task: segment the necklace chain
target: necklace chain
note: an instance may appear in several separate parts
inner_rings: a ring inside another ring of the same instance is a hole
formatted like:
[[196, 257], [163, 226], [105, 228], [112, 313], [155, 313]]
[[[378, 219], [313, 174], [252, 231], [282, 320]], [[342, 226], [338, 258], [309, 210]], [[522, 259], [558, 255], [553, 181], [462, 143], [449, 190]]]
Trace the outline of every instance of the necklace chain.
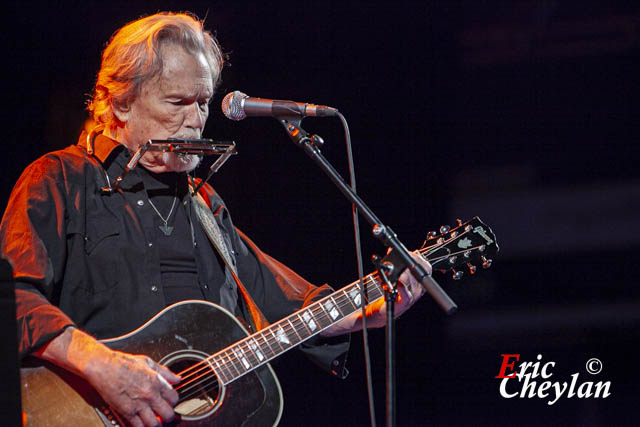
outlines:
[[151, 206], [164, 223], [165, 227], [167, 227], [168, 222], [171, 217], [177, 201], [177, 186], [176, 188], [173, 201], [169, 212], [166, 219], [165, 219], [153, 203], [150, 197], [148, 197], [148, 200]]

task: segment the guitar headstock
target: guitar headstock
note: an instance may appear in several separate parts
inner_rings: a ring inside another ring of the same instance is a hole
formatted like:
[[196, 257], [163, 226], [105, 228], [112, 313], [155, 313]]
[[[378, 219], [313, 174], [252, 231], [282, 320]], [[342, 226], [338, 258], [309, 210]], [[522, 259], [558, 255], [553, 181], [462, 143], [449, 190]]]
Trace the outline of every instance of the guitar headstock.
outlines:
[[472, 219], [464, 223], [460, 219], [455, 229], [448, 226], [442, 226], [438, 232], [429, 232], [423, 245], [419, 251], [431, 264], [434, 271], [438, 270], [442, 272], [453, 271], [453, 279], [458, 280], [462, 278], [465, 269], [472, 274], [476, 272], [478, 264], [485, 269], [491, 267], [492, 257], [499, 249], [495, 236], [490, 228], [483, 223], [477, 216]]

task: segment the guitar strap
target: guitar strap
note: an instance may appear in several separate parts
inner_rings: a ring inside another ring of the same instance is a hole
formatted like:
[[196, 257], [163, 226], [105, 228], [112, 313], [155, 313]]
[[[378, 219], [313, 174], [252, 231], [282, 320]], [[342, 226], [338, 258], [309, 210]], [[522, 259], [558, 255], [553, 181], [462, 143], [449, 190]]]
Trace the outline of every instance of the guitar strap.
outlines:
[[197, 216], [208, 238], [223, 260], [226, 266], [226, 270], [230, 273], [240, 292], [249, 311], [251, 324], [254, 331], [258, 331], [269, 325], [269, 323], [249, 293], [243, 285], [238, 276], [235, 260], [231, 255], [210, 207], [200, 193], [192, 194], [193, 205]]

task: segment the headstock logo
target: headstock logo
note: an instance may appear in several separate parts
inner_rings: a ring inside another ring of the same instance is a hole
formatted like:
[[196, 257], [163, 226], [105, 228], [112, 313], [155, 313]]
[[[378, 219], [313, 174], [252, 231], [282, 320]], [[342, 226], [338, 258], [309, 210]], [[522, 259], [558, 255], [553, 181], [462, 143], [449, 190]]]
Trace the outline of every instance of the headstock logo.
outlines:
[[464, 238], [459, 240], [457, 244], [458, 247], [462, 249], [466, 249], [472, 246], [472, 243], [470, 239], [466, 237]]

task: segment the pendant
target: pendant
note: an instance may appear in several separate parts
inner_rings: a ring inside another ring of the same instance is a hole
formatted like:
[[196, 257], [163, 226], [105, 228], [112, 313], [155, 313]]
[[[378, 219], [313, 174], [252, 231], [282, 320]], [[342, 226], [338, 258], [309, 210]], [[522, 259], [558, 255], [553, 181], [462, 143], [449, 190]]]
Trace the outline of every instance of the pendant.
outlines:
[[163, 225], [159, 226], [159, 229], [163, 232], [165, 236], [170, 236], [174, 228], [175, 227], [169, 226], [166, 224]]

